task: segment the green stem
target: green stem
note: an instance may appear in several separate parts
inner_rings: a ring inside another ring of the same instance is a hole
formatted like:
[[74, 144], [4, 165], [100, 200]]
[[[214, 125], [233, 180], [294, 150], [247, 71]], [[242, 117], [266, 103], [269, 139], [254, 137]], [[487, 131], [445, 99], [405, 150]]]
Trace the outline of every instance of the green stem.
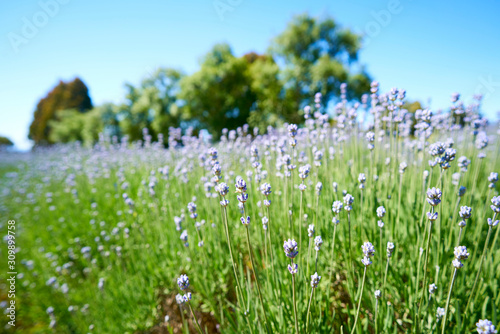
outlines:
[[236, 267], [236, 265], [232, 251], [231, 238], [230, 240], [227, 220], [228, 222], [227, 210], [225, 206], [223, 209], [224, 213], [225, 221], [224, 219], [225, 229], [226, 238], [228, 245], [229, 251], [233, 269], [233, 271], [237, 285], [238, 292], [242, 299], [242, 302], [243, 308], [246, 303], [245, 300], [240, 283], [237, 272]]
[[[399, 229], [400, 213], [401, 200], [402, 184], [403, 179], [403, 175], [401, 172], [400, 177], [399, 187], [398, 198], [398, 210], [397, 215], [396, 226], [393, 230]], [[398, 240], [397, 238], [394, 240]]]
[[314, 291], [314, 287], [313, 289], [312, 287], [311, 292], [308, 305], [306, 319], [306, 333], [310, 332], [309, 331], [309, 322], [310, 308], [313, 296]]
[[[299, 334], [298, 324], [298, 320], [296, 303], [295, 284], [295, 274], [292, 274], [292, 286], [293, 302], [294, 318], [295, 330], [296, 334]], [[293, 264], [293, 259], [292, 261], [292, 266]]]
[[385, 289], [388, 273], [390, 261], [390, 258], [387, 258], [387, 260], [385, 272], [383, 285], [382, 290], [382, 296], [385, 296]]
[[[426, 252], [424, 264], [424, 274], [423, 283], [420, 301], [419, 306], [418, 305], [419, 311], [417, 312], [420, 312], [421, 306], [422, 303], [425, 290], [427, 274], [427, 269], [429, 250], [430, 246], [430, 242], [432, 234], [432, 221], [429, 221], [429, 229], [427, 243], [426, 248]], [[431, 214], [434, 213], [434, 208], [435, 207], [431, 206]]]
[[317, 272], [317, 268], [318, 256], [318, 251], [316, 251], [315, 264], [315, 272]]
[[189, 333], [189, 329], [188, 329], [186, 321], [185, 322], [183, 311], [181, 306], [179, 304], [179, 309], [181, 316], [181, 320], [184, 328], [184, 332], [188, 334]]
[[252, 266], [252, 270], [255, 278], [258, 294], [259, 298], [263, 311], [266, 328], [270, 325], [269, 324], [267, 318], [265, 307], [262, 296], [258, 277], [256, 272], [256, 268], [253, 256], [252, 249], [250, 241], [250, 237], [248, 225], [246, 225], [246, 232], [248, 248], [250, 256]]
[[[488, 246], [488, 244], [492, 229], [492, 226], [489, 226], [488, 232], [486, 240], [481, 257], [478, 272], [475, 278], [475, 280], [472, 289], [470, 290], [470, 294], [465, 310], [466, 313], [468, 309], [474, 295], [474, 293], [479, 277], [481, 276], [482, 266], [484, 259]], [[495, 213], [493, 217], [493, 220], [495, 220], [497, 214]]]
[[457, 269], [455, 267], [451, 282], [445, 308], [445, 313], [442, 326], [442, 334], [446, 333], [445, 332], [446, 322], [449, 305], [452, 291], [456, 275]]
[[452, 242], [451, 240], [452, 236], [453, 228], [456, 216], [456, 213], [458, 209], [461, 199], [461, 197], [459, 197], [456, 204], [451, 221], [452, 221], [452, 225], [449, 228], [448, 244], [446, 250], [450, 249]]
[[200, 334], [203, 334], [203, 332], [201, 328], [195, 315], [189, 300], [188, 301], [188, 305], [194, 320], [195, 320], [195, 322], [197, 329]]
[[360, 309], [363, 292], [367, 268], [365, 265], [363, 276], [362, 284], [360, 293], [359, 298], [357, 310], [355, 320], [351, 333], [352, 334], [355, 332], [357, 320], [359, 316]]

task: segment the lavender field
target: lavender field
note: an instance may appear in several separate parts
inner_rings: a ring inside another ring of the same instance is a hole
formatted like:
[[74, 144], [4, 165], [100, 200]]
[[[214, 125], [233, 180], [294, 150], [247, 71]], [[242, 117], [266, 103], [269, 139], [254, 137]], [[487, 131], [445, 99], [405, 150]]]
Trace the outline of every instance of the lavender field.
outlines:
[[[405, 90], [379, 91], [378, 83], [372, 82], [371, 93], [355, 104], [347, 102], [345, 88], [333, 112], [326, 113], [320, 94], [316, 94], [315, 103], [298, 112], [305, 118], [305, 125], [286, 124], [279, 128], [268, 127], [265, 134], [246, 126], [219, 134], [194, 136], [190, 130], [171, 129], [166, 150], [144, 130], [142, 141], [130, 142], [104, 136], [91, 148], [76, 144], [61, 145], [24, 154], [1, 153], [1, 208], [3, 241], [2, 258], [15, 254], [16, 270], [17, 326], [5, 331], [32, 333], [465, 333], [495, 333], [498, 320], [500, 269], [498, 215], [499, 127], [481, 116], [481, 98], [463, 99], [457, 94], [452, 95], [449, 110], [438, 112], [425, 109], [411, 113], [404, 109]], [[8, 314], [9, 281], [1, 279], [0, 307]], [[2, 272], [10, 271], [5, 260], [0, 265]]]

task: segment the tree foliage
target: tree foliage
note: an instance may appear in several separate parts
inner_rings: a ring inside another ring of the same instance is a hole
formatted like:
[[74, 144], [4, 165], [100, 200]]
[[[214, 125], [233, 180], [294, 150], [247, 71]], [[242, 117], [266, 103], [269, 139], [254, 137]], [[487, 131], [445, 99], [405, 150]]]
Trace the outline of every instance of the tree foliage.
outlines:
[[238, 58], [234, 56], [228, 44], [217, 44], [205, 56], [202, 61], [200, 70], [192, 75], [184, 78], [181, 82], [180, 98], [183, 102], [183, 115], [185, 119], [190, 120], [190, 125], [208, 129], [211, 133], [219, 133], [224, 128], [234, 128], [245, 123], [257, 97], [250, 87], [251, 79], [249, 68], [249, 63], [245, 57]]
[[[293, 105], [293, 109], [297, 110], [310, 102], [315, 92], [321, 92], [326, 103], [333, 97], [339, 94], [340, 84], [344, 82], [348, 84], [348, 89], [352, 94], [351, 98], [360, 98], [362, 94], [369, 91], [369, 84], [371, 80], [362, 67], [358, 63], [358, 53], [361, 47], [361, 37], [348, 29], [344, 29], [338, 26], [336, 22], [330, 18], [319, 20], [308, 15], [301, 15], [295, 17], [289, 24], [284, 32], [275, 38], [269, 52], [279, 61], [285, 64], [282, 75], [283, 84], [286, 89], [286, 97]], [[352, 72], [354, 65], [359, 68], [358, 72]]]
[[228, 44], [216, 44], [201, 60], [199, 70], [188, 76], [173, 68], [161, 68], [146, 78], [138, 85], [126, 84], [126, 95], [124, 101], [118, 105], [110, 104], [93, 109], [86, 87], [79, 78], [69, 83], [60, 82], [49, 94], [38, 103], [29, 136], [38, 145], [79, 140], [90, 144], [98, 139], [99, 131], [111, 136], [128, 136], [131, 142], [143, 138], [145, 128], [154, 141], [162, 135], [166, 144], [169, 127], [193, 127], [196, 131], [206, 129], [213, 134], [220, 134], [223, 128], [233, 129], [246, 123], [263, 131], [270, 125], [279, 126], [285, 122], [301, 123], [303, 118], [299, 110], [309, 103], [316, 92], [321, 92], [325, 106], [339, 95], [340, 83], [348, 84], [349, 99], [358, 99], [369, 90], [371, 80], [357, 60], [362, 38], [349, 30], [339, 27], [335, 21], [329, 18], [320, 20], [308, 15], [301, 15], [294, 18], [283, 32], [273, 40], [266, 54], [250, 52], [240, 57], [236, 56]]
[[72, 82], [61, 82], [49, 92], [46, 97], [42, 98], [38, 103], [34, 113], [34, 118], [30, 126], [28, 138], [34, 141], [36, 145], [44, 145], [54, 143], [53, 138], [57, 138], [57, 135], [51, 135], [52, 127], [59, 119], [59, 115], [68, 117], [68, 113], [59, 114], [58, 111], [71, 109], [79, 113], [84, 113], [92, 108], [92, 103], [88, 93], [88, 88], [79, 78], [75, 78]]
[[182, 72], [169, 68], [164, 69], [159, 69], [149, 77], [145, 78], [138, 87], [128, 84], [126, 86], [127, 92], [124, 104], [118, 107], [120, 130], [132, 140], [137, 140], [142, 138], [143, 134], [143, 129], [147, 129], [156, 141], [160, 133], [166, 138], [169, 126], [177, 126], [180, 121], [180, 113], [177, 103], [179, 91], [179, 83], [183, 76]]
[[0, 136], [0, 149], [9, 148], [7, 147], [12, 147], [14, 144], [10, 139], [4, 136]]

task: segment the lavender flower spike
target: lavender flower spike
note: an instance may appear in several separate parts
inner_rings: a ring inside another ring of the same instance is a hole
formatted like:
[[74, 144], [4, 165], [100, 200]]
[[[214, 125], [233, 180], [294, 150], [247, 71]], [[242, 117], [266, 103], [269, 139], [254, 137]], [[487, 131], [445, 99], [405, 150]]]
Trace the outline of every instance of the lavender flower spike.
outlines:
[[497, 333], [497, 330], [495, 328], [495, 327], [492, 322], [486, 319], [482, 320], [480, 320], [476, 323], [477, 331], [480, 334], [493, 334]]
[[284, 241], [284, 245], [283, 246], [286, 256], [292, 259], [296, 257], [298, 253], [298, 246], [297, 242], [293, 239], [289, 239], [286, 241]]
[[184, 291], [185, 290], [189, 287], [189, 280], [188, 276], [184, 274], [185, 275], [181, 275], [177, 280], [177, 283], [180, 289]]

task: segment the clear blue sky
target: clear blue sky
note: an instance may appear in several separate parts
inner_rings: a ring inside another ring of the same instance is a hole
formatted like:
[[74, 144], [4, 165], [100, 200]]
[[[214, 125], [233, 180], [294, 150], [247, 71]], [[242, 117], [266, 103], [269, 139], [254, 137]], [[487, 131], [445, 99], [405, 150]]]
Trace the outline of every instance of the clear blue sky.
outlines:
[[[238, 56], [250, 51], [265, 52], [272, 38], [282, 31], [293, 15], [306, 12], [317, 17], [331, 16], [344, 26], [369, 36], [368, 42], [360, 55], [360, 60], [367, 65], [368, 72], [381, 83], [382, 90], [397, 87], [406, 88], [408, 98], [429, 102], [434, 109], [447, 107], [451, 93], [457, 91], [467, 100], [475, 93], [485, 94], [483, 111], [492, 119], [500, 108], [500, 0], [473, 1], [345, 0], [315, 1], [285, 0], [262, 1], [238, 0], [173, 1], [167, 0], [120, 1], [74, 0], [26, 0], [22, 1], [1, 1], [0, 7], [0, 134], [10, 137], [20, 149], [27, 149], [31, 144], [26, 137], [36, 103], [61, 79], [68, 80], [78, 75], [88, 85], [94, 105], [109, 101], [118, 103], [124, 96], [124, 82], [138, 83], [148, 73], [161, 66], [177, 67], [189, 73], [197, 70], [200, 58], [215, 42], [228, 42]], [[30, 31], [27, 26], [38, 23], [38, 31]], [[58, 1], [58, 8], [43, 5]], [[216, 11], [216, 6], [225, 7], [225, 12]]]

